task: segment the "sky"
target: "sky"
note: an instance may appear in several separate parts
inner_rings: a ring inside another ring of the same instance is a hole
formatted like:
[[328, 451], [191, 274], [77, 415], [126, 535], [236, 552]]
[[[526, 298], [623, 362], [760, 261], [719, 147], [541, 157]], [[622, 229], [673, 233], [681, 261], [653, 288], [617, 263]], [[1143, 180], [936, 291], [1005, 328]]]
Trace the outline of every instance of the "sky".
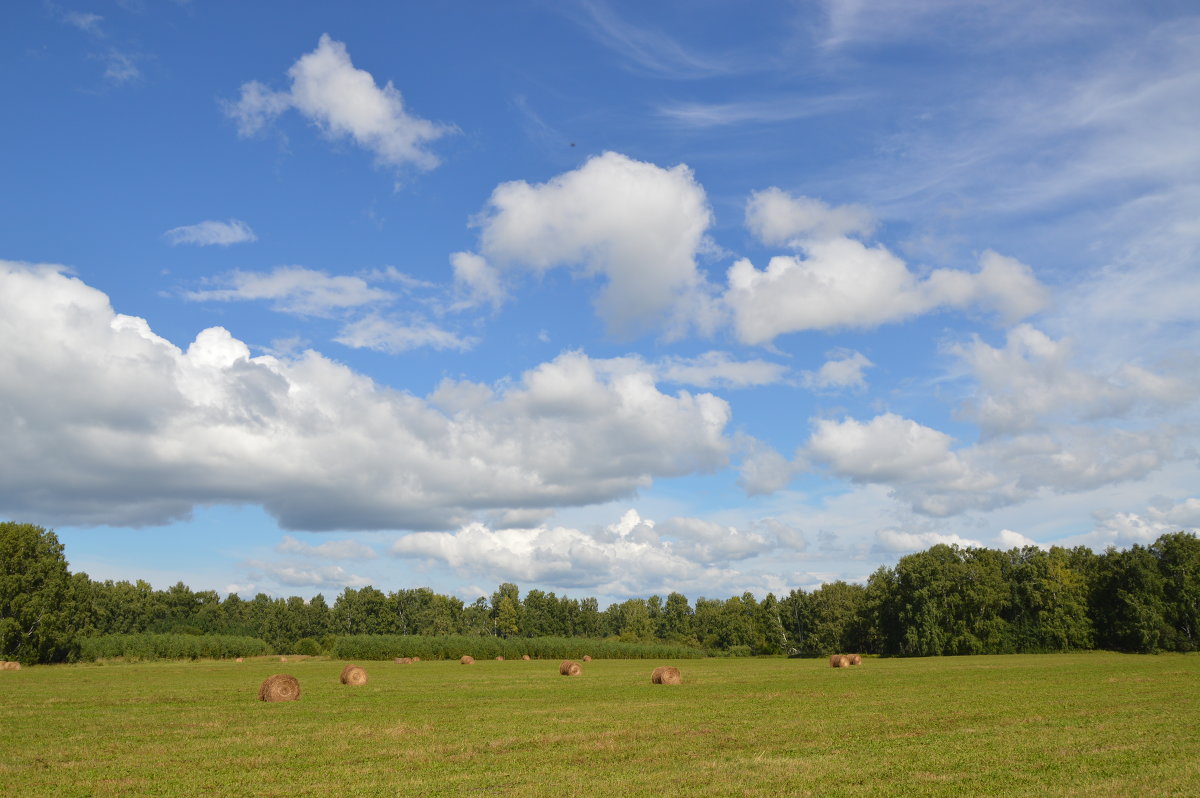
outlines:
[[1200, 15], [1194, 2], [855, 0], [616, 2], [612, 0], [352, 4], [46, 0], [6, 6], [0, 27], [0, 517], [55, 529], [72, 569], [99, 578], [278, 596], [426, 586], [470, 601], [504, 582], [607, 602], [677, 590], [693, 599], [863, 581], [879, 567], [932, 545], [1124, 547], [1200, 526]]

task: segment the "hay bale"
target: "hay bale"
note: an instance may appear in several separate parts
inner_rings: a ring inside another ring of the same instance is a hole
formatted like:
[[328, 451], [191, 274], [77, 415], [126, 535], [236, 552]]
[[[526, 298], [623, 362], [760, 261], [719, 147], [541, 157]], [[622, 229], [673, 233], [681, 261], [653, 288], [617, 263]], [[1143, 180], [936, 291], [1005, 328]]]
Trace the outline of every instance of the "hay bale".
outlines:
[[415, 656], [411, 658], [411, 662], [413, 663], [420, 662], [420, 658], [419, 656]]
[[579, 676], [582, 672], [582, 668], [578, 663], [568, 660], [564, 660], [560, 665], [560, 674], [566, 676]]
[[526, 654], [522, 656], [522, 660], [525, 661], [530, 661], [531, 659], [530, 655]]
[[584, 655], [582, 658], [583, 663], [584, 662], [591, 662], [592, 658], [588, 655]]
[[502, 656], [496, 656], [495, 659], [495, 661], [504, 661], [504, 657]]
[[830, 666], [836, 668], [845, 668], [850, 666], [850, 658], [846, 655], [835, 654], [830, 657]]
[[355, 665], [347, 665], [343, 669], [340, 675], [340, 683], [352, 686], [360, 686], [366, 684], [368, 680], [367, 672], [362, 667]]
[[412, 658], [406, 657], [396, 658], [394, 660], [394, 664], [410, 664], [413, 662]]
[[292, 701], [300, 699], [300, 686], [298, 680], [293, 676], [286, 674], [277, 674], [269, 677], [261, 684], [258, 695], [259, 700], [270, 702]]
[[245, 660], [244, 659], [243, 657], [237, 657], [234, 662], [241, 663]]
[[856, 665], [860, 665], [862, 660], [860, 654], [850, 654], [849, 657], [849, 664], [853, 666]]
[[652, 684], [675, 685], [682, 684], [681, 674], [678, 668], [670, 666], [660, 666], [655, 668], [652, 674]]
[[465, 655], [460, 658], [460, 664], [466, 665], [470, 665], [475, 663], [474, 658], [468, 655]]
[[280, 662], [285, 663], [288, 661], [286, 656], [281, 656], [279, 659]]
[[19, 671], [21, 667], [20, 663], [15, 661], [4, 661], [0, 666], [0, 670], [4, 670]]

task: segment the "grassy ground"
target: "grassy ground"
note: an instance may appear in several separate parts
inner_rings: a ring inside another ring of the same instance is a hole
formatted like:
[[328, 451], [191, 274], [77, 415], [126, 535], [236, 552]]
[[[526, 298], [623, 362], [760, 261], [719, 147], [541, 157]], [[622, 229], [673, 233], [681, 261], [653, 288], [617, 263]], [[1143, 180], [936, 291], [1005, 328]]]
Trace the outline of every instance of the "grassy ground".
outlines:
[[[686, 683], [678, 687], [652, 686], [648, 676], [657, 662], [594, 660], [579, 678], [558, 676], [558, 662], [366, 663], [370, 683], [353, 689], [337, 683], [343, 662], [324, 660], [173, 663], [36, 667], [0, 674], [0, 781], [5, 795], [111, 795], [407, 796], [468, 795], [577, 796], [1032, 795], [1075, 796], [1196, 795], [1200, 780], [1200, 656], [1091, 654], [867, 660], [857, 668], [833, 671], [824, 660], [722, 659], [679, 662]], [[303, 686], [299, 702], [268, 704], [255, 700], [260, 681], [277, 671], [294, 674]]]

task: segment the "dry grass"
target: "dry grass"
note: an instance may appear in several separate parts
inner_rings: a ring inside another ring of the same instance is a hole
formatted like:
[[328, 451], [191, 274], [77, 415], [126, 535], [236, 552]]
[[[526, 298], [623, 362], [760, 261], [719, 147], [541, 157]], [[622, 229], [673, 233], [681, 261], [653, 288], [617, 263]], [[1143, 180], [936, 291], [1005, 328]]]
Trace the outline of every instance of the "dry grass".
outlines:
[[578, 663], [568, 660], [564, 660], [560, 665], [559, 674], [566, 676], [578, 676], [582, 674], [582, 668]]
[[340, 675], [340, 682], [345, 685], [356, 686], [366, 685], [368, 678], [366, 670], [359, 666], [351, 664], [344, 667]]
[[286, 674], [275, 674], [264, 680], [260, 686], [258, 694], [259, 700], [270, 702], [293, 701], [300, 699], [300, 685], [298, 680], [293, 676]]
[[678, 685], [682, 683], [681, 673], [678, 668], [671, 666], [660, 666], [655, 668], [652, 674], [652, 684], [673, 685]]

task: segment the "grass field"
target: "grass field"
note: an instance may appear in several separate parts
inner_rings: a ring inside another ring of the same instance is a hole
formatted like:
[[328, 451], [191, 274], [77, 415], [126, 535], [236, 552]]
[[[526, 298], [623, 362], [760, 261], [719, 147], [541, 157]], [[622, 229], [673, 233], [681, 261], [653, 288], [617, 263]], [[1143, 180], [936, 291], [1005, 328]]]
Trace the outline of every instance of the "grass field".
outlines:
[[[4, 795], [146, 795], [370, 796], [379, 795], [665, 796], [946, 795], [1196, 796], [1200, 791], [1200, 656], [1091, 654], [867, 660], [860, 667], [838, 671], [817, 660], [715, 659], [680, 662], [683, 686], [651, 686], [652, 661], [593, 661], [579, 678], [558, 676], [558, 661], [394, 664], [364, 662], [370, 683], [354, 688], [337, 683], [343, 662], [329, 660], [165, 663], [33, 667], [0, 674], [0, 782]], [[303, 690], [299, 702], [269, 704], [255, 700], [260, 681], [278, 671], [296, 675]]]

